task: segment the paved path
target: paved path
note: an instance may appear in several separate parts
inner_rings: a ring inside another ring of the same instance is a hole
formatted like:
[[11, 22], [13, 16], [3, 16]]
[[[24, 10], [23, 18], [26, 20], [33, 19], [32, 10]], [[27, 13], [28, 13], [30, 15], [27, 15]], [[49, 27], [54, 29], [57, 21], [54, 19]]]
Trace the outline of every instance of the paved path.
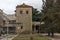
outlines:
[[60, 33], [59, 35], [55, 35], [52, 39], [53, 40], [60, 40]]
[[[60, 40], [60, 34], [58, 33], [53, 34], [56, 35], [52, 38], [50, 39], [54, 40]], [[45, 34], [41, 34], [43, 35], [47, 35], [47, 33]]]
[[55, 36], [51, 39], [54, 40], [60, 40], [60, 34], [56, 33], [55, 32]]
[[8, 37], [6, 36], [2, 36], [1, 35], [0, 40], [11, 40], [18, 35], [8, 35]]
[[[7, 40], [11, 40], [18, 35], [9, 35], [8, 39], [7, 38], [7, 36], [3, 37], [0, 38], [0, 40]], [[55, 40], [60, 40], [60, 34], [56, 33], [55, 32], [55, 36], [52, 38], [50, 39]], [[41, 34], [44, 35], [48, 35], [46, 34]], [[24, 37], [23, 35], [22, 39]], [[26, 35], [25, 39], [27, 37]]]

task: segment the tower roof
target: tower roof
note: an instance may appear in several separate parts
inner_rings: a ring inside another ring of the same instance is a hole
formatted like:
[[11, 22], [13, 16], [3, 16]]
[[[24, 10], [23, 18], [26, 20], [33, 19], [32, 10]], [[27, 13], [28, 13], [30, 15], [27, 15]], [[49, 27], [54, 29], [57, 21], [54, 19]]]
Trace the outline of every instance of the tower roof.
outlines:
[[16, 8], [32, 8], [32, 6], [28, 5], [27, 6], [24, 2], [22, 5], [17, 5]]

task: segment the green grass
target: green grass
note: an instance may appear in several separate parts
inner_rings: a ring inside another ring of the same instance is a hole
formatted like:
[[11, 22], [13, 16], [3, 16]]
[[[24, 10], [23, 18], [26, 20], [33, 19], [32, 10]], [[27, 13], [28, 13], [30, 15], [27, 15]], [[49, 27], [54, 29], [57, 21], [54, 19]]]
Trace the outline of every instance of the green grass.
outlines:
[[[19, 34], [18, 36], [13, 39], [14, 40], [31, 40], [31, 35], [29, 34]], [[42, 35], [37, 34], [33, 34], [32, 37], [33, 40], [52, 40], [50, 38]]]

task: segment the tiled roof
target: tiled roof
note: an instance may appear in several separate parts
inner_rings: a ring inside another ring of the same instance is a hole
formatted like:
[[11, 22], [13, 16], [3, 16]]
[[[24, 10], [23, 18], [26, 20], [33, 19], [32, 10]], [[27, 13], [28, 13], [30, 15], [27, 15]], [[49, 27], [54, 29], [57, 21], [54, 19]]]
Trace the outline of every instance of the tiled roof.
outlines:
[[7, 15], [7, 18], [10, 20], [16, 20], [15, 14], [11, 14], [13, 15]]
[[24, 8], [32, 8], [32, 6], [27, 5], [23, 3], [22, 5], [17, 5], [16, 8], [21, 8], [19, 7]]
[[10, 15], [4, 14], [3, 15], [3, 19], [6, 20], [16, 20], [15, 14]]

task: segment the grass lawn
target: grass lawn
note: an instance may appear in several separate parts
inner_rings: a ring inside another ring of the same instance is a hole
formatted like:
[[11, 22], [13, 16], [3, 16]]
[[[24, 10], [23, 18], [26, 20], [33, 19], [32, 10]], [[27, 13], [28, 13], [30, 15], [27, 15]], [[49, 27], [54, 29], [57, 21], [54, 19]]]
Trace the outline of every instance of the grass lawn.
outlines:
[[13, 39], [14, 40], [32, 40], [30, 39], [37, 40], [52, 40], [48, 37], [37, 34], [33, 34], [32, 36], [32, 38], [30, 34], [19, 34], [18, 36]]

